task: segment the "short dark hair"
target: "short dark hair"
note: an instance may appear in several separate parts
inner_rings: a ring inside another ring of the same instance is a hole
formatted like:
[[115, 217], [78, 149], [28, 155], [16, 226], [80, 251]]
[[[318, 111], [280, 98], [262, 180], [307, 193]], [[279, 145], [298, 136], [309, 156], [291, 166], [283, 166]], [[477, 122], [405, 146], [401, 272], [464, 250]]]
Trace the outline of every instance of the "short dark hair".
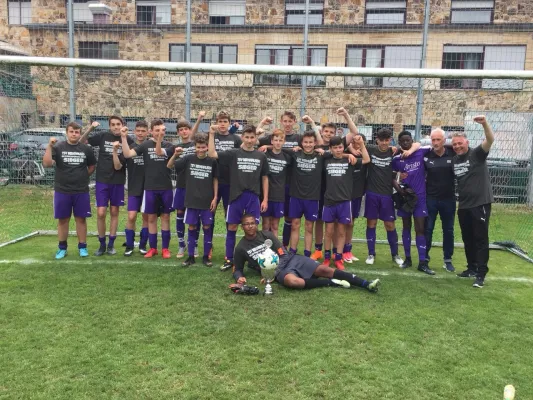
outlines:
[[123, 119], [119, 116], [115, 115], [113, 115], [108, 118], [108, 123], [110, 124], [112, 119], [119, 120], [123, 126], [125, 124]]
[[156, 126], [164, 125], [164, 121], [160, 119], [154, 119], [156, 120], [152, 120], [150, 125], [150, 129], [152, 129]]
[[400, 132], [398, 136], [398, 140], [400, 140], [400, 138], [404, 136], [408, 136], [412, 138], [412, 134], [408, 131], [404, 130], [405, 131]]
[[243, 127], [242, 134], [240, 135], [244, 135], [246, 133], [253, 133], [255, 136], [256, 132], [256, 127], [253, 125], [247, 125]]
[[231, 121], [230, 114], [226, 111], [221, 111], [217, 113], [216, 117], [216, 121], [223, 119], [228, 119], [226, 120]]
[[74, 121], [72, 121], [68, 123], [66, 127], [66, 131], [67, 133], [69, 128], [73, 128], [75, 130], [81, 130], [82, 127], [76, 122]]
[[327, 123], [322, 124], [322, 131], [325, 128], [331, 128], [335, 130], [337, 129], [336, 124], [335, 124], [331, 122], [327, 122]]
[[248, 213], [244, 214], [241, 218], [241, 224], [245, 219], [250, 218], [252, 218], [254, 221], [255, 222], [257, 223], [257, 221], [254, 215], [250, 214], [251, 213]]
[[282, 119], [284, 116], [287, 116], [296, 121], [296, 115], [291, 111], [284, 111], [282, 115], [281, 116]]
[[187, 128], [192, 129], [191, 123], [189, 121], [185, 120], [180, 120], [177, 124], [177, 130], [179, 130], [181, 128]]
[[341, 137], [337, 136], [336, 136], [332, 138], [331, 139], [329, 143], [330, 148], [331, 147], [336, 146], [343, 144], [343, 141]]
[[381, 128], [377, 133], [376, 138], [380, 140], [384, 140], [391, 139], [393, 135], [393, 132], [388, 128]]
[[311, 130], [308, 130], [303, 133], [302, 139], [307, 137], [311, 137], [315, 139], [316, 141], [316, 136], [315, 131]]
[[198, 144], [207, 144], [208, 142], [208, 138], [206, 134], [202, 133], [196, 133], [193, 139], [195, 145]]
[[135, 127], [136, 128], [144, 128], [148, 129], [149, 127], [148, 123], [144, 120], [140, 120], [136, 122]]

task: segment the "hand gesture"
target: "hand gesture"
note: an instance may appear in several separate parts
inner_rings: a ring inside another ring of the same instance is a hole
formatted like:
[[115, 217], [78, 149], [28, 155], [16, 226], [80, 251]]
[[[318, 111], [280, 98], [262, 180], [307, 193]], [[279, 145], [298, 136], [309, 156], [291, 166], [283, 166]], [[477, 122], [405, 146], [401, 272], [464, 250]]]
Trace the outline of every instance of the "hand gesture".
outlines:
[[234, 122], [233, 125], [235, 128], [239, 129], [240, 125], [239, 122]]
[[256, 131], [256, 135], [258, 136], [263, 135], [265, 131], [261, 128], [257, 128]]
[[408, 177], [408, 173], [407, 172], [403, 172], [401, 173], [400, 174], [400, 180], [403, 181]]
[[213, 135], [219, 130], [219, 126], [216, 124], [212, 124], [214, 125], [210, 125], [209, 132], [210, 135]]
[[206, 111], [203, 110], [199, 112], [198, 115], [198, 119], [201, 120], [206, 116]]
[[480, 116], [475, 116], [473, 119], [473, 121], [479, 124], [483, 125], [487, 123], [487, 119], [486, 119], [485, 115], [478, 115]]
[[264, 153], [268, 150], [268, 146], [266, 145], [262, 145], [264, 146], [260, 146], [258, 149], [259, 152], [263, 152]]
[[178, 156], [182, 154], [183, 150], [183, 148], [181, 147], [176, 147], [174, 153], [175, 156]]
[[128, 128], [125, 126], [123, 126], [120, 131], [121, 137], [123, 138], [127, 138], [128, 136]]
[[349, 154], [348, 156], [348, 160], [351, 165], [355, 165], [357, 161], [356, 157], [352, 154]]
[[113, 150], [118, 150], [119, 146], [120, 148], [120, 143], [119, 141], [115, 141], [114, 143], [113, 141]]
[[49, 141], [49, 145], [52, 146], [54, 146], [57, 142], [57, 138], [53, 137], [50, 137]]
[[244, 277], [240, 277], [239, 279], [238, 277], [237, 283], [240, 284], [245, 284], [246, 282], [246, 278]]
[[215, 212], [215, 211], [217, 207], [217, 198], [214, 198], [210, 204], [210, 210], [211, 212]]
[[391, 149], [394, 156], [398, 151], [398, 148], [396, 146], [392, 146], [390, 147]]
[[353, 140], [354, 143], [360, 146], [363, 146], [364, 144], [364, 142], [361, 135], [358, 134], [354, 136], [352, 140]]
[[260, 210], [262, 214], [263, 213], [267, 211], [268, 207], [268, 202], [266, 198], [265, 200], [263, 200], [260, 206]]
[[410, 150], [407, 150], [402, 152], [400, 157], [403, 159], [407, 158], [411, 156], [413, 154], [414, 150], [412, 147]]
[[344, 107], [342, 107], [338, 109], [337, 108], [336, 113], [337, 115], [344, 116], [348, 115], [348, 113]]
[[306, 115], [305, 114], [302, 118], [302, 122], [306, 123], [307, 124], [312, 124], [313, 122], [313, 121], [310, 116]]
[[94, 121], [91, 123], [91, 127], [94, 128], [96, 128], [100, 126], [100, 123], [96, 121]]
[[320, 155], [323, 155], [325, 152], [325, 150], [321, 148], [316, 148], [315, 151], [317, 153]]
[[263, 125], [270, 125], [273, 121], [274, 120], [270, 117], [268, 116], [264, 118], [263, 117], [262, 124]]
[[303, 149], [299, 146], [296, 146], [292, 148], [293, 152], [297, 152], [302, 150]]

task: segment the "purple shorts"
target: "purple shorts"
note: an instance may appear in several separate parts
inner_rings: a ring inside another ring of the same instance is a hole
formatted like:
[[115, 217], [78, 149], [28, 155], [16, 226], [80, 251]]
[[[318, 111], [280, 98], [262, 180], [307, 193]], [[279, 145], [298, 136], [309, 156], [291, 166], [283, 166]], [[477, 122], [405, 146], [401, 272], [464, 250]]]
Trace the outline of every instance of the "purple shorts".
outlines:
[[[225, 211], [226, 209], [226, 213], [229, 206], [229, 204], [230, 186], [225, 184], [219, 184], [218, 186], [217, 205], [217, 207], [221, 200], [222, 200]], [[239, 222], [240, 224], [240, 219]]]
[[319, 200], [306, 200], [292, 197], [290, 198], [289, 217], [292, 218], [301, 218], [303, 214], [306, 221], [315, 221], [318, 219], [319, 209]]
[[341, 224], [350, 224], [352, 221], [351, 205], [351, 201], [346, 201], [330, 206], [323, 206], [322, 218], [325, 223], [330, 223], [337, 222]]
[[167, 189], [165, 190], [145, 190], [143, 198], [143, 208], [142, 212], [149, 214], [158, 214], [159, 212], [163, 214], [169, 214], [172, 210], [173, 193], [172, 189]]
[[54, 192], [54, 200], [53, 204], [54, 210], [54, 219], [61, 219], [70, 218], [73, 213], [75, 217], [91, 217], [91, 210], [90, 197], [89, 193], [69, 194]]
[[191, 208], [187, 208], [185, 212], [184, 219], [185, 224], [197, 226], [200, 221], [204, 226], [213, 224], [214, 215], [212, 211], [208, 210], [195, 209]]
[[227, 212], [226, 221], [229, 224], [240, 224], [243, 214], [250, 214], [254, 216], [257, 223], [259, 223], [260, 215], [260, 204], [259, 197], [254, 193], [245, 190], [242, 194], [229, 204]]
[[186, 189], [184, 188], [176, 188], [174, 192], [174, 195], [172, 207], [173, 209], [182, 211], [185, 210], [185, 201]]
[[365, 202], [365, 218], [372, 220], [393, 221], [396, 219], [395, 214], [395, 210], [393, 201], [392, 196], [382, 195], [376, 194], [371, 192], [367, 192]]
[[109, 203], [112, 206], [124, 206], [124, 184], [108, 184], [96, 182], [95, 188], [96, 200], [96, 207], [107, 207]]
[[284, 211], [284, 216], [288, 218], [290, 206], [290, 187], [291, 186], [287, 185], [285, 187], [285, 192]]
[[418, 198], [415, 208], [412, 213], [408, 213], [398, 209], [397, 213], [398, 217], [410, 217], [411, 215], [414, 217], [426, 217], [428, 216], [428, 212], [426, 202], [426, 197], [419, 197]]
[[262, 217], [266, 217], [281, 218], [284, 216], [284, 210], [285, 206], [284, 202], [273, 202], [269, 201], [268, 204], [268, 208], [266, 212], [262, 213], [261, 214]]
[[354, 219], [359, 217], [362, 203], [362, 197], [358, 197], [360, 198], [352, 199], [351, 202], [351, 206], [352, 218], [354, 218]]
[[128, 213], [130, 211], [140, 212], [142, 206], [143, 196], [128, 196], [128, 200], [127, 209]]

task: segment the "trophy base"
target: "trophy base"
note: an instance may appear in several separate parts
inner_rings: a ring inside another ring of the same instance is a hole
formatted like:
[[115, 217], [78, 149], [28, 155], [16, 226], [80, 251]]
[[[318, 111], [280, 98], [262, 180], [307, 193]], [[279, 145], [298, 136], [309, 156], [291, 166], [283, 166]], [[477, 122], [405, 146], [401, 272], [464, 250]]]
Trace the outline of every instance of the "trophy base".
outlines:
[[272, 286], [269, 284], [266, 285], [266, 286], [263, 294], [266, 295], [272, 295], [273, 293]]

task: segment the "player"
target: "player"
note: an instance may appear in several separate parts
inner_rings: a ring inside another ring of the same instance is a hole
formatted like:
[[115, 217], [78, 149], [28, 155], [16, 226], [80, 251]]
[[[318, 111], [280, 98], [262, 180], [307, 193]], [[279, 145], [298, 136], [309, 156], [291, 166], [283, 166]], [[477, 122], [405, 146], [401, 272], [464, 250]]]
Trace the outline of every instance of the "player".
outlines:
[[[211, 125], [209, 133], [209, 147], [208, 155], [213, 158], [218, 159], [221, 170], [224, 168], [230, 172], [230, 182], [229, 203], [226, 221], [228, 225], [227, 229], [225, 261], [220, 270], [224, 271], [233, 268], [233, 259], [237, 228], [243, 214], [252, 214], [259, 223], [260, 212], [265, 212], [268, 207], [269, 172], [267, 159], [264, 153], [257, 151], [254, 147], [257, 141], [255, 126], [245, 126], [242, 133], [243, 147], [236, 149], [230, 149], [226, 151], [217, 152], [215, 148], [215, 136], [219, 126]], [[262, 190], [263, 200], [258, 200]]]
[[66, 128], [66, 141], [58, 142], [56, 138], [50, 138], [42, 161], [43, 167], [47, 168], [55, 166], [54, 191], [54, 218], [58, 220], [58, 249], [55, 256], [56, 260], [63, 259], [67, 254], [67, 242], [70, 218], [74, 214], [78, 239], [79, 257], [88, 257], [86, 238], [87, 234], [86, 218], [91, 216], [91, 210], [89, 190], [89, 177], [95, 171], [96, 159], [92, 148], [80, 142], [81, 126], [74, 122], [70, 122]]
[[208, 146], [206, 135], [197, 134], [194, 141], [195, 154], [184, 155], [178, 159], [176, 158], [183, 153], [183, 148], [176, 147], [175, 152], [167, 163], [167, 168], [173, 168], [185, 178], [185, 185], [187, 189], [184, 202], [186, 208], [185, 217], [185, 222], [188, 226], [188, 258], [183, 262], [182, 266], [190, 266], [195, 264], [195, 241], [198, 236], [196, 232], [199, 223], [203, 225], [204, 243], [203, 264], [209, 267], [213, 265], [209, 257], [212, 244], [213, 233], [210, 228], [214, 219], [214, 212], [217, 202], [218, 180], [217, 175], [218, 165], [216, 160], [207, 156]]
[[145, 176], [143, 206], [143, 212], [148, 215], [149, 244], [150, 249], [143, 257], [150, 258], [158, 254], [157, 245], [157, 227], [158, 211], [162, 212], [161, 213], [162, 258], [167, 259], [172, 256], [169, 249], [170, 239], [170, 213], [172, 210], [172, 203], [173, 199], [172, 186], [170, 171], [167, 167], [167, 160], [169, 157], [163, 149], [169, 150], [173, 147], [171, 143], [163, 141], [166, 129], [163, 121], [159, 119], [151, 121], [151, 132], [152, 137], [141, 145], [134, 149], [130, 149], [127, 139], [127, 129], [122, 129], [122, 144], [124, 157], [131, 158], [139, 155], [143, 156], [145, 168]]
[[244, 274], [244, 266], [246, 262], [249, 268], [259, 271], [260, 269], [256, 258], [266, 250], [265, 240], [270, 239], [272, 243], [271, 250], [278, 254], [280, 262], [276, 272], [276, 281], [287, 287], [297, 289], [309, 289], [328, 286], [348, 288], [352, 286], [364, 288], [373, 293], [377, 292], [380, 283], [378, 279], [369, 282], [356, 276], [356, 275], [317, 264], [314, 260], [304, 256], [287, 253], [277, 237], [271, 232], [258, 232], [256, 218], [252, 215], [247, 214], [242, 217], [241, 224], [245, 235], [240, 241], [235, 251], [235, 266], [232, 274], [237, 283], [246, 284], [246, 278]]

